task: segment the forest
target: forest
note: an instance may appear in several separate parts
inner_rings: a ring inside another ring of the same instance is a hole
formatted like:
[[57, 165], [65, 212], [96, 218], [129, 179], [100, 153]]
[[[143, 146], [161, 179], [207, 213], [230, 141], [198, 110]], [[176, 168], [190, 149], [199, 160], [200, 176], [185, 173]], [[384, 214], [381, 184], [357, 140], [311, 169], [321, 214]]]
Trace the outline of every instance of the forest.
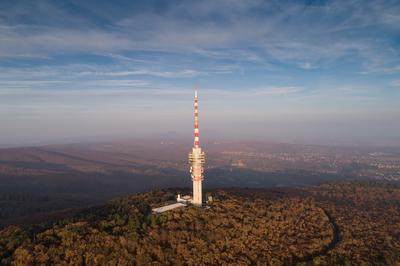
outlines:
[[186, 193], [185, 189], [165, 189], [117, 198], [104, 205], [87, 208], [67, 218], [31, 225], [9, 226], [0, 231], [0, 251], [1, 265], [228, 265], [398, 265], [400, 258], [400, 186], [393, 183], [369, 181], [354, 181], [350, 182], [331, 182], [316, 186], [293, 188], [277, 188], [271, 189], [237, 188], [209, 190], [205, 194], [213, 197], [205, 209], [191, 206], [153, 215], [151, 209], [174, 201], [177, 192]]

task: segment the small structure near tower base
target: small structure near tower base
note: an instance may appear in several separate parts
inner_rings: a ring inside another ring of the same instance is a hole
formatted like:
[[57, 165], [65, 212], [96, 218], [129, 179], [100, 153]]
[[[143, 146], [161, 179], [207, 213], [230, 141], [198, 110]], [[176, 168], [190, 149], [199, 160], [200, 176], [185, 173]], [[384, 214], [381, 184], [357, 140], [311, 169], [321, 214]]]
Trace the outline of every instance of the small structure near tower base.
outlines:
[[181, 197], [181, 196], [179, 193], [177, 196], [177, 202], [185, 203], [188, 204], [186, 203], [191, 203], [192, 201], [192, 197], [188, 196], [190, 195], [185, 195]]
[[179, 202], [176, 203], [164, 206], [158, 208], [154, 208], [152, 209], [153, 213], [159, 214], [170, 210], [182, 207], [186, 207], [187, 205], [183, 203]]

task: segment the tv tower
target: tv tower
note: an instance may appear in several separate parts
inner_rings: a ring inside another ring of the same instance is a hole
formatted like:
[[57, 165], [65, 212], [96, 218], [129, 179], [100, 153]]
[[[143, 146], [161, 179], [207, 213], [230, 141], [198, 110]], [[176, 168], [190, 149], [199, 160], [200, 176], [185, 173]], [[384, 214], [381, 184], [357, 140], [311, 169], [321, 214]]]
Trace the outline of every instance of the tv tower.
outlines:
[[189, 153], [189, 157], [190, 171], [193, 183], [193, 196], [192, 203], [195, 205], [202, 206], [202, 180], [204, 179], [203, 172], [204, 172], [205, 154], [200, 147], [199, 136], [198, 110], [198, 101], [197, 88], [195, 88], [194, 105], [194, 145], [191, 152]]

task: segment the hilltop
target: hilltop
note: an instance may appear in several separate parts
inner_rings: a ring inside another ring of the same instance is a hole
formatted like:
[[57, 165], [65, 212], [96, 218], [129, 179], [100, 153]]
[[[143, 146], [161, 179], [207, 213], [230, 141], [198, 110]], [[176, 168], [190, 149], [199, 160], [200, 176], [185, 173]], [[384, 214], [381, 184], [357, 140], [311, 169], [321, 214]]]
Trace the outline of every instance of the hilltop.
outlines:
[[182, 190], [168, 189], [122, 197], [103, 205], [86, 209], [67, 219], [37, 225], [7, 227], [0, 232], [0, 250], [1, 264], [6, 265], [61, 264], [84, 265], [125, 264], [142, 265], [212, 265], [234, 264], [238, 265], [293, 264], [301, 265], [310, 262], [320, 265], [345, 264], [350, 263], [370, 265], [394, 265], [400, 261], [400, 189], [397, 185], [386, 183], [356, 182], [329, 183], [314, 187], [286, 189], [228, 189], [207, 191], [214, 199], [209, 208], [186, 207], [157, 215], [151, 214], [151, 208], [162, 205], [174, 200], [176, 192]]

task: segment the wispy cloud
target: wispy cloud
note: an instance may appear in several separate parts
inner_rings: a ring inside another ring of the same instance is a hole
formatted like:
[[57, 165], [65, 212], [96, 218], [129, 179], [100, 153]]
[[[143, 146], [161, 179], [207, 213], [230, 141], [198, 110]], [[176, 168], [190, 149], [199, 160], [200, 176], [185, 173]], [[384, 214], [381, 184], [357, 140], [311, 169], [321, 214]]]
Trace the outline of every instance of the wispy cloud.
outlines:
[[[331, 2], [321, 6], [310, 6], [306, 8], [301, 4], [262, 2], [239, 4], [235, 2], [215, 1], [206, 1], [202, 3], [193, 3], [176, 6], [171, 4], [162, 14], [145, 11], [139, 14], [123, 12], [118, 8], [122, 16], [111, 18], [101, 10], [95, 10], [99, 16], [95, 19], [108, 22], [112, 27], [93, 26], [92, 18], [78, 17], [82, 27], [59, 27], [60, 20], [53, 17], [39, 25], [17, 24], [0, 26], [0, 56], [7, 57], [13, 56], [36, 55], [46, 56], [62, 52], [77, 52], [115, 54], [128, 50], [142, 50], [179, 53], [187, 51], [209, 56], [223, 57], [227, 55], [233, 59], [260, 62], [273, 59], [292, 63], [306, 69], [319, 63], [334, 60], [339, 57], [355, 53], [359, 53], [366, 65], [379, 67], [378, 61], [385, 65], [382, 59], [393, 61], [394, 56], [399, 54], [398, 47], [394, 47], [391, 42], [384, 39], [385, 31], [390, 31], [399, 23], [395, 12], [400, 10], [398, 5], [385, 4], [382, 0], [365, 4], [358, 1], [349, 1], [345, 3]], [[73, 25], [70, 12], [63, 10], [50, 2], [38, 8], [38, 13], [29, 13], [37, 17], [43, 15], [49, 10], [58, 13]], [[163, 76], [174, 75], [169, 73], [148, 73]], [[180, 14], [188, 14], [192, 19], [181, 18]], [[266, 15], [253, 11], [257, 9], [264, 10]], [[51, 19], [58, 22], [53, 26]], [[369, 30], [359, 30], [368, 26]], [[242, 49], [247, 46], [251, 49]], [[316, 19], [323, 16], [322, 20]], [[370, 37], [372, 32], [374, 37]]]
[[259, 96], [266, 95], [264, 96], [273, 95], [281, 95], [285, 96], [302, 92], [304, 89], [297, 87], [271, 87], [273, 88], [254, 89], [252, 90], [252, 94], [255, 95], [261, 95]]
[[313, 67], [311, 63], [307, 62], [302, 62], [304, 63], [299, 63], [299, 66], [304, 69], [312, 69]]
[[87, 81], [74, 82], [62, 80], [55, 81], [55, 80], [50, 81], [46, 80], [24, 80], [4, 81], [0, 82], [0, 93], [7, 94], [14, 94], [12, 89], [27, 89], [25, 90], [14, 90], [17, 95], [22, 93], [31, 94], [43, 94], [43, 92], [48, 93], [55, 95], [60, 95], [65, 94], [70, 92], [75, 93], [80, 90], [83, 91], [88, 91], [92, 90], [96, 88], [108, 88], [111, 93], [114, 89], [125, 88], [143, 88], [150, 85], [149, 83], [144, 81], [138, 80], [130, 80], [126, 79], [122, 80], [106, 79], [108, 80], [85, 80]]
[[84, 72], [80, 74], [85, 75], [94, 75], [109, 76], [122, 77], [127, 76], [144, 75], [160, 77], [169, 78], [178, 78], [193, 77], [198, 75], [201, 74], [197, 71], [189, 69], [183, 69], [185, 70], [173, 71], [159, 71], [139, 70], [123, 71], [99, 73], [100, 72]]
[[259, 99], [265, 96], [286, 96], [295, 95], [300, 93], [304, 91], [304, 89], [300, 87], [290, 86], [288, 87], [268, 87], [252, 88], [248, 88], [240, 90], [234, 90], [228, 91], [224, 89], [213, 88], [202, 91], [203, 94], [208, 95], [213, 98], [218, 97], [230, 98], [243, 99]]
[[392, 85], [396, 87], [400, 87], [400, 79], [398, 80], [393, 80], [391, 83]]

